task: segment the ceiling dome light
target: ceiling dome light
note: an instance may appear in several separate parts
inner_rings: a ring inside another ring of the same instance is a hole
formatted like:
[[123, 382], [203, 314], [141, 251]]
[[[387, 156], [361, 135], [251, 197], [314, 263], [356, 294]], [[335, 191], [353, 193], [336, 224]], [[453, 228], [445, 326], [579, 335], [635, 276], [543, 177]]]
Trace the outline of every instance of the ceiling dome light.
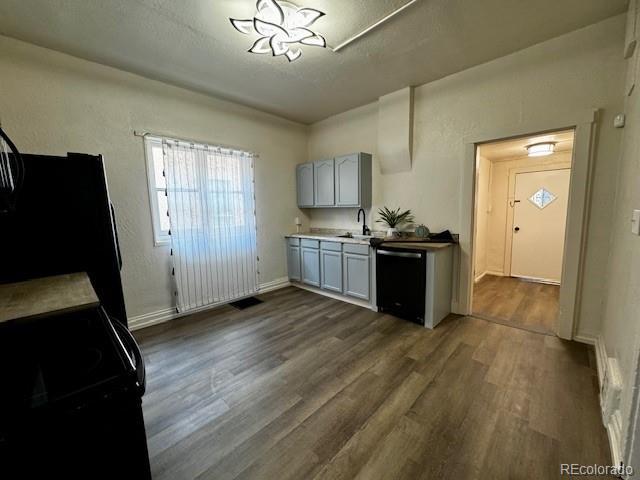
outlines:
[[542, 143], [538, 143], [530, 145], [526, 147], [529, 157], [534, 157], [547, 156], [553, 154], [555, 150], [555, 142], [544, 142]]
[[310, 8], [300, 8], [287, 1], [281, 0], [258, 0], [256, 4], [257, 12], [252, 19], [242, 20], [230, 18], [231, 23], [236, 30], [244, 34], [255, 34], [260, 35], [248, 52], [258, 54], [266, 54], [270, 53], [274, 56], [284, 55], [291, 62], [299, 58], [302, 52], [297, 45], [321, 46], [326, 49], [326, 41], [324, 37], [308, 29], [316, 20], [325, 15], [323, 12]]

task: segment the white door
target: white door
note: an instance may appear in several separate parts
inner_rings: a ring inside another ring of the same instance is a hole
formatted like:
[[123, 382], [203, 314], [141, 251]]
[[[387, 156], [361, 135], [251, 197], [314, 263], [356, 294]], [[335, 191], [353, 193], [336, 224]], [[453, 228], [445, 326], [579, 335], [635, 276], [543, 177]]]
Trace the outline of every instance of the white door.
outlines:
[[561, 278], [570, 177], [570, 169], [544, 171], [516, 174], [514, 217], [512, 243], [511, 276], [521, 277], [549, 282], [560, 283]]

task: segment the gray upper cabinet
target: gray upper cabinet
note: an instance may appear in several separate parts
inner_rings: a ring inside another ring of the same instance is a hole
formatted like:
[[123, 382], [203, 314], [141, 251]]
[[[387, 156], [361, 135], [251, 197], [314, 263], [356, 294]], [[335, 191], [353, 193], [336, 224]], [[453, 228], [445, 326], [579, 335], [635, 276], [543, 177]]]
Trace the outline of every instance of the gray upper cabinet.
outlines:
[[355, 153], [330, 159], [297, 165], [298, 206], [305, 208], [333, 208], [338, 207], [349, 208], [358, 207], [367, 208], [371, 207], [372, 189], [372, 155], [365, 153]]
[[314, 207], [314, 167], [312, 162], [298, 165], [296, 170], [297, 190], [297, 203], [299, 207]]
[[335, 203], [334, 168], [334, 159], [324, 160], [313, 162], [314, 172], [314, 204], [316, 207], [321, 206], [333, 206]]
[[343, 156], [335, 158], [335, 184], [336, 206], [360, 206], [360, 158], [359, 154], [350, 154], [352, 155]]

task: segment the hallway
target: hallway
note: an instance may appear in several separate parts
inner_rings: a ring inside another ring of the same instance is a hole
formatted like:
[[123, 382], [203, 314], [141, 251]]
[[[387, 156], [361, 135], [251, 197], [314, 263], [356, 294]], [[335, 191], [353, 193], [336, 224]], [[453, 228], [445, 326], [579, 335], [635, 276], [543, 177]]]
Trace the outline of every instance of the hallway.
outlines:
[[539, 333], [554, 335], [554, 326], [558, 313], [559, 293], [560, 287], [555, 285], [536, 283], [524, 281], [517, 278], [486, 275], [474, 286], [473, 304], [472, 311], [474, 316], [494, 321], [503, 324]]

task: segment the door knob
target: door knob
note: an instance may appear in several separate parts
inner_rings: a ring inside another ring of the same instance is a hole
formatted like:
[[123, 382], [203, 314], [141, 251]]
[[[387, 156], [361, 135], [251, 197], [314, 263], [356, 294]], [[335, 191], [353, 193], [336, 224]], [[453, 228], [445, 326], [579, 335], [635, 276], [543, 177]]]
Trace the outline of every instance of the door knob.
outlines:
[[514, 229], [515, 232], [519, 232], [520, 231], [520, 227], [516, 226]]

